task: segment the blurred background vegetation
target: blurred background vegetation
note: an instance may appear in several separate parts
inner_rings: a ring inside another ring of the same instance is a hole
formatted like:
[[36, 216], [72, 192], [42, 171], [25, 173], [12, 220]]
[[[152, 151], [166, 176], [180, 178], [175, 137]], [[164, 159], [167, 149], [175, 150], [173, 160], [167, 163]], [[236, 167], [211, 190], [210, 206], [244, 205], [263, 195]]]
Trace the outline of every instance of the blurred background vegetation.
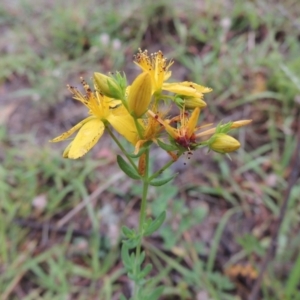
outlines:
[[[118, 170], [115, 162], [116, 146], [106, 137], [85, 157], [77, 161], [65, 160], [60, 156], [66, 144], [49, 144], [48, 141], [86, 116], [85, 108], [71, 99], [65, 84], [79, 86], [80, 75], [89, 81], [94, 72], [125, 71], [130, 81], [138, 71], [131, 60], [139, 47], [150, 52], [162, 50], [166, 57], [174, 59], [173, 76], [176, 80], [191, 80], [214, 89], [206, 98], [208, 106], [203, 112], [203, 122], [214, 122], [253, 118], [253, 124], [236, 132], [243, 146], [230, 160], [217, 153], [195, 152], [190, 161], [180, 160], [172, 168], [181, 173], [168, 188], [151, 189], [148, 214], [156, 215], [167, 207], [167, 221], [157, 234], [145, 242], [148, 260], [155, 264], [153, 284], [160, 283], [166, 287], [162, 299], [247, 299], [251, 293], [261, 265], [267, 254], [283, 203], [288, 200], [287, 210], [278, 234], [276, 254], [272, 256], [262, 280], [258, 299], [300, 299], [300, 207], [299, 152], [296, 148], [300, 138], [299, 114], [300, 110], [300, 5], [298, 0], [272, 1], [173, 0], [89, 1], [4, 0], [0, 6], [0, 215], [0, 299], [119, 299], [121, 292], [129, 298], [132, 286], [124, 274], [119, 255], [121, 225], [137, 226], [140, 188]], [[153, 153], [153, 166], [167, 159], [157, 148]]]

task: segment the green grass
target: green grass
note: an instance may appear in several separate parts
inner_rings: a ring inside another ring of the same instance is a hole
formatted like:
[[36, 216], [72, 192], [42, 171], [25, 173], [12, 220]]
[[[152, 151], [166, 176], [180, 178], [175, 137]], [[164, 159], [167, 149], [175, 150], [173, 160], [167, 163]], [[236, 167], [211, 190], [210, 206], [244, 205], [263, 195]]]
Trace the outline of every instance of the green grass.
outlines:
[[[258, 269], [270, 243], [270, 230], [280, 211], [291, 170], [290, 162], [296, 147], [296, 132], [299, 121], [300, 62], [299, 21], [300, 8], [297, 0], [290, 0], [279, 3], [275, 1], [234, 1], [234, 5], [224, 6], [223, 1], [205, 1], [197, 9], [193, 1], [90, 1], [86, 3], [73, 1], [51, 3], [47, 1], [19, 0], [14, 5], [6, 3], [0, 7], [1, 50], [0, 63], [0, 101], [1, 111], [13, 104], [17, 106], [12, 115], [1, 115], [0, 128], [0, 293], [4, 299], [119, 299], [121, 293], [130, 295], [130, 284], [125, 277], [121, 263], [119, 246], [121, 225], [135, 226], [137, 218], [137, 203], [140, 193], [139, 187], [121, 177], [117, 179], [60, 228], [55, 228], [59, 221], [118, 172], [114, 159], [108, 153], [117, 148], [105, 139], [93, 152], [81, 160], [73, 161], [61, 158], [62, 148], [46, 142], [75, 123], [86, 113], [71, 101], [65, 87], [67, 83], [79, 86], [79, 77], [84, 76], [88, 81], [94, 72], [126, 71], [130, 81], [137, 72], [130, 61], [139, 46], [150, 51], [163, 50], [167, 57], [174, 59], [173, 77], [179, 80], [191, 80], [213, 88], [213, 92], [206, 96], [208, 107], [203, 112], [203, 119], [209, 123], [221, 120], [254, 119], [250, 126], [235, 133], [244, 147], [229, 160], [218, 154], [207, 154], [199, 150], [185, 166], [181, 160], [173, 167], [181, 172], [175, 182], [164, 188], [150, 190], [149, 214], [156, 216], [167, 207], [167, 221], [156, 236], [146, 240], [147, 259], [154, 264], [154, 279], [151, 284], [161, 283], [165, 285], [163, 299], [195, 299], [198, 294], [215, 299], [243, 299], [250, 293], [253, 282], [227, 276], [225, 270], [229, 265], [250, 263]], [[299, 292], [299, 191], [299, 178], [290, 195], [288, 209], [280, 231], [276, 256], [270, 263], [262, 284], [262, 299], [297, 299]], [[38, 195], [47, 200], [40, 210], [34, 203]]]

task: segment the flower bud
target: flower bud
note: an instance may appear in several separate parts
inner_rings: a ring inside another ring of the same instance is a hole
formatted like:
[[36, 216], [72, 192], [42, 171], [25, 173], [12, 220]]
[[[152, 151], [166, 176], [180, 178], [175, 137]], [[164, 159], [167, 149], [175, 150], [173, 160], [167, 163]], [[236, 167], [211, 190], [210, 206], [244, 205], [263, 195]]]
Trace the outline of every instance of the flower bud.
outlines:
[[206, 102], [204, 102], [201, 98], [191, 97], [186, 97], [184, 100], [184, 104], [186, 109], [194, 109], [198, 107], [201, 108], [203, 108], [207, 106]]
[[94, 76], [94, 83], [96, 88], [104, 95], [110, 98], [118, 99], [122, 99], [122, 94], [121, 89], [118, 84], [113, 78], [100, 73], [96, 73], [95, 71]]
[[151, 78], [148, 72], [144, 72], [137, 76], [137, 77], [132, 84], [130, 88], [130, 90], [128, 98], [128, 107], [129, 111], [134, 117], [138, 118], [142, 116], [147, 110], [151, 100], [152, 90], [151, 82]]
[[209, 148], [214, 151], [220, 153], [224, 154], [227, 153], [232, 152], [240, 148], [240, 144], [239, 141], [228, 135], [223, 133], [220, 133], [216, 134], [211, 138], [212, 142], [208, 144]]
[[232, 123], [230, 129], [234, 129], [237, 128], [250, 124], [252, 121], [253, 120], [241, 120], [233, 122]]

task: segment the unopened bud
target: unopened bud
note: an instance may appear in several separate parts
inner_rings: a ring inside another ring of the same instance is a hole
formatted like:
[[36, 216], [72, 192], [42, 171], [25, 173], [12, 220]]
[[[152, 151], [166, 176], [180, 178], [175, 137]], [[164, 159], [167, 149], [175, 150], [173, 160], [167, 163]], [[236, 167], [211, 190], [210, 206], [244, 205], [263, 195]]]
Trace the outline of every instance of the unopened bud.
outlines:
[[230, 129], [233, 129], [248, 125], [249, 124], [253, 121], [251, 120], [241, 120], [233, 122], [232, 123]]
[[216, 134], [212, 138], [212, 142], [208, 144], [209, 148], [214, 151], [220, 153], [224, 154], [227, 153], [232, 152], [240, 148], [240, 143], [234, 138], [226, 134], [220, 133]]
[[110, 98], [118, 99], [122, 99], [122, 94], [121, 89], [117, 83], [113, 78], [100, 73], [94, 73], [94, 82], [97, 89], [104, 95]]
[[128, 98], [128, 107], [129, 111], [134, 117], [138, 118], [142, 116], [148, 109], [149, 104], [150, 104], [152, 92], [151, 79], [151, 78], [149, 74], [150, 73], [144, 72], [137, 76], [137, 77], [132, 84], [130, 88], [130, 90]]
[[200, 98], [192, 97], [188, 97], [184, 99], [184, 105], [186, 109], [194, 109], [198, 107], [201, 108], [203, 108], [207, 106], [206, 102], [205, 102]]

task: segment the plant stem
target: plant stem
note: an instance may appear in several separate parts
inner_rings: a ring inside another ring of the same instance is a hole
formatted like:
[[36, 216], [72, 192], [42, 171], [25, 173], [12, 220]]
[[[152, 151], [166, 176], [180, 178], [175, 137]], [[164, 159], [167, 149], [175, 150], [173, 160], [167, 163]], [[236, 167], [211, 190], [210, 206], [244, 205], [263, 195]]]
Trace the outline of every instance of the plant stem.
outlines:
[[[167, 163], [161, 168], [151, 176], [149, 177], [149, 181], [150, 181], [155, 178], [159, 176], [159, 175], [176, 161], [177, 160], [171, 160]], [[178, 158], [182, 155], [183, 151], [182, 152], [180, 151], [177, 156], [178, 156]]]
[[106, 129], [112, 138], [121, 150], [123, 153], [127, 158], [130, 163], [134, 168], [137, 172], [138, 170], [138, 169], [132, 158], [127, 154], [127, 152], [123, 146], [119, 141], [115, 135], [114, 134], [109, 127], [108, 125], [106, 128]]
[[143, 136], [142, 131], [141, 125], [138, 123], [138, 119], [134, 118], [134, 122], [138, 133], [140, 139], [142, 139]]
[[[143, 231], [146, 215], [146, 209], [148, 190], [149, 184], [149, 180], [148, 176], [149, 172], [149, 149], [147, 149], [145, 153], [146, 155], [146, 162], [145, 173], [143, 177], [143, 190], [141, 202], [139, 221], [138, 236], [139, 234], [139, 242], [136, 249], [135, 269], [135, 273], [138, 274], [140, 273], [140, 263], [141, 248], [143, 237], [144, 232]], [[137, 295], [138, 297], [139, 287], [140, 289], [139, 285], [136, 281], [135, 283], [134, 290], [134, 295], [133, 299], [138, 300]]]

